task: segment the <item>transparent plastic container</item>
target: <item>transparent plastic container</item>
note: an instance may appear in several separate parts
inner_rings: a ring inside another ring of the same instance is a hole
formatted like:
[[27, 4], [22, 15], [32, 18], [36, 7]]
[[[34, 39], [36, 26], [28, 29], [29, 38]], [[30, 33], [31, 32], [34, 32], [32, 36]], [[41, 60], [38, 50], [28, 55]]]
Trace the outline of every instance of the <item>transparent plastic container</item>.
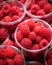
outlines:
[[27, 64], [25, 65], [44, 65], [40, 63], [35, 61], [30, 61], [25, 63]]
[[[49, 13], [43, 16], [34, 15], [29, 12], [28, 13], [28, 9], [26, 9], [27, 15], [33, 18], [34, 20], [34, 18], [37, 19], [35, 18], [44, 20], [49, 23], [50, 23], [52, 18], [52, 12]], [[31, 0], [31, 4], [33, 1], [34, 0]], [[51, 1], [50, 0], [50, 2], [51, 2]], [[35, 4], [35, 3], [34, 2], [34, 4]], [[29, 6], [30, 6], [30, 5], [29, 4]], [[29, 9], [30, 9], [30, 8], [29, 7]]]
[[[18, 5], [21, 9], [23, 13], [21, 17], [15, 21], [9, 22], [0, 21], [1, 26], [7, 29], [7, 31], [8, 29], [10, 33], [14, 31], [18, 24], [22, 21], [25, 16], [26, 12], [26, 7], [23, 5], [24, 4], [18, 1], [14, 1], [16, 4], [17, 2], [17, 7]], [[4, 3], [9, 3], [14, 2], [12, 1], [8, 0], [10, 1], [6, 1], [2, 3], [1, 4], [0, 2], [1, 8]]]
[[[45, 65], [49, 65], [47, 63], [48, 57], [47, 59], [47, 54], [51, 51], [52, 53], [52, 47], [51, 47], [47, 49], [44, 56]], [[52, 57], [51, 58], [52, 60]]]
[[3, 45], [2, 46], [1, 44], [0, 49], [7, 49], [7, 47], [8, 47], [12, 49], [17, 53], [21, 54], [24, 60], [23, 65], [25, 65], [25, 59], [23, 53], [17, 48], [13, 46]]
[[[44, 52], [50, 45], [52, 41], [52, 37], [48, 45], [41, 49], [35, 50], [31, 50], [27, 49], [22, 46], [21, 46], [16, 37], [17, 31], [18, 31], [18, 27], [17, 26], [15, 33], [15, 39], [16, 43], [22, 50], [22, 51], [27, 59], [30, 60], [40, 60], [40, 57], [42, 61], [43, 58], [42, 57], [44, 56]], [[49, 28], [51, 36], [52, 36], [51, 32], [52, 34], [52, 30], [49, 24], [46, 22], [42, 20], [38, 19], [27, 19], [29, 20], [25, 20], [24, 22], [28, 22], [26, 21], [32, 20], [36, 22], [40, 21], [41, 22], [48, 28]]]

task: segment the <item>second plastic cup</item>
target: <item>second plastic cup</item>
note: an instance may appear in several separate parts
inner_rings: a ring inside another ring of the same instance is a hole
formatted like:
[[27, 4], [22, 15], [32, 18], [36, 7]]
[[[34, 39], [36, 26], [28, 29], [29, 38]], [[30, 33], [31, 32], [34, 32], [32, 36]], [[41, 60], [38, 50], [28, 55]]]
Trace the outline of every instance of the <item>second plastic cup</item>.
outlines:
[[[18, 41], [16, 35], [17, 37], [18, 28], [17, 26], [15, 33], [15, 40], [17, 44], [18, 46], [19, 44], [19, 46], [22, 50], [22, 51], [24, 54], [27, 60], [36, 60], [40, 61], [40, 58], [42, 62], [44, 56], [44, 52], [50, 45], [52, 41], [52, 37], [48, 45], [41, 49], [35, 50], [30, 50], [25, 48], [21, 45], [20, 44]], [[30, 19], [23, 22], [27, 22], [31, 20], [32, 20], [36, 22], [40, 21], [41, 22], [48, 28], [49, 28], [50, 32], [50, 35], [52, 32], [52, 30], [49, 24], [46, 22], [42, 20], [38, 19]], [[51, 36], [52, 36], [52, 35], [51, 35]]]

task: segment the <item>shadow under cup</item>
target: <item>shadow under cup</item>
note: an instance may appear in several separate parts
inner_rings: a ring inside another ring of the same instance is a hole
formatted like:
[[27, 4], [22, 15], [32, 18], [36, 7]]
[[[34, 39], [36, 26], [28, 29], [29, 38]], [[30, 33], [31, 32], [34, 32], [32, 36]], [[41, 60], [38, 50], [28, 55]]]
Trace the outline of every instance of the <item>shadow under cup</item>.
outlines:
[[[19, 1], [14, 1], [17, 5], [22, 11], [22, 15], [19, 17], [20, 18], [15, 21], [9, 22], [0, 21], [1, 26], [7, 29], [11, 34], [12, 31], [13, 33], [18, 24], [22, 21], [25, 16], [26, 12], [26, 9], [24, 5], [22, 5], [24, 4]], [[13, 2], [11, 1], [6, 1], [7, 2], [4, 2], [9, 4]], [[1, 8], [2, 6], [4, 4], [5, 3], [1, 3], [0, 6], [1, 4]]]
[[[15, 39], [17, 46], [18, 44], [21, 49], [26, 59], [32, 61], [30, 60], [39, 61], [43, 61], [44, 59], [43, 60], [44, 56], [45, 50], [49, 47], [52, 41], [52, 38], [50, 41], [48, 45], [41, 49], [35, 50], [31, 50], [27, 49], [20, 45], [16, 37], [17, 31], [18, 31], [18, 27], [17, 26], [15, 33]], [[42, 20], [38, 19], [30, 19], [23, 22], [28, 22], [26, 21], [32, 20], [36, 22], [40, 21], [41, 22], [50, 30], [50, 35], [52, 32], [50, 25], [46, 22]], [[52, 36], [52, 35], [51, 34], [51, 36]]]

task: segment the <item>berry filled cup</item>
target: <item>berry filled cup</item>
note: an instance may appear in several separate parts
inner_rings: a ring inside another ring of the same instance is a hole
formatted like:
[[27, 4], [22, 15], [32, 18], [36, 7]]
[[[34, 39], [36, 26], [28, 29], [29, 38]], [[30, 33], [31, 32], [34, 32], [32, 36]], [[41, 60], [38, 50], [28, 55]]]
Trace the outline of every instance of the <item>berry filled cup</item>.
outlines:
[[45, 53], [44, 59], [45, 61], [45, 65], [52, 65], [52, 47], [48, 49], [47, 49]]
[[39, 60], [41, 57], [41, 62], [42, 60], [43, 55], [44, 57], [44, 52], [50, 45], [52, 40], [51, 36], [52, 38], [52, 33], [51, 35], [52, 31], [50, 25], [44, 21], [39, 19], [30, 19], [26, 20], [24, 22], [20, 23], [16, 29], [15, 34], [15, 40], [17, 44], [18, 46], [19, 44], [19, 46], [22, 50], [22, 51], [27, 59], [30, 60]]
[[[52, 16], [52, 3], [49, 2], [49, 0], [32, 0], [32, 1], [28, 8], [27, 9], [27, 15], [28, 15], [33, 18], [38, 18], [44, 20], [49, 23], [51, 22]], [[31, 6], [30, 7], [30, 5], [31, 5]]]
[[29, 61], [31, 62], [26, 62], [26, 65], [43, 65], [41, 63], [34, 61]]
[[0, 22], [1, 26], [7, 28], [8, 29], [10, 33], [14, 31], [14, 30], [18, 24], [19, 23], [22, 21], [25, 16], [26, 10], [25, 6], [20, 2], [18, 1], [13, 1], [15, 2], [11, 1], [6, 1], [0, 4]]
[[13, 46], [9, 46], [4, 45], [0, 46], [0, 65], [25, 65], [25, 62], [24, 57], [21, 51], [17, 48]]

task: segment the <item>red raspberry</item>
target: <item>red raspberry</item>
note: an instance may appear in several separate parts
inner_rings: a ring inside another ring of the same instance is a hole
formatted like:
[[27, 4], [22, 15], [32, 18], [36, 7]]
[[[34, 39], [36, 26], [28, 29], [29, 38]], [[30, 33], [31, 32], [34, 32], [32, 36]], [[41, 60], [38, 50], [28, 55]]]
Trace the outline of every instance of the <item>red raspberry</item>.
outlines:
[[0, 0], [0, 3], [4, 1], [2, 0]]
[[47, 59], [52, 59], [52, 51], [49, 51], [46, 56]]
[[16, 54], [15, 50], [11, 49], [13, 48], [7, 47], [6, 50], [7, 57], [12, 58], [16, 55]]
[[52, 65], [52, 59], [48, 59], [47, 61], [47, 65]]
[[33, 4], [31, 7], [31, 13], [34, 14], [39, 10], [40, 10], [40, 8], [37, 4]]
[[10, 6], [17, 6], [16, 2], [10, 2], [10, 4], [9, 2]]
[[44, 26], [42, 22], [38, 22], [37, 24], [36, 22], [36, 26]]
[[0, 65], [6, 65], [5, 61], [0, 59]]
[[23, 65], [24, 59], [22, 55], [18, 54], [14, 57], [14, 60], [16, 64], [17, 65]]
[[34, 50], [36, 50], [40, 48], [38, 44], [34, 44], [31, 49]]
[[33, 29], [35, 26], [35, 22], [32, 20], [31, 20], [27, 22], [28, 27], [29, 25], [30, 30], [34, 30]]
[[12, 17], [13, 22], [14, 21], [16, 20], [19, 19], [19, 16], [15, 15]]
[[9, 39], [3, 44], [8, 45], [12, 45], [13, 47], [14, 44], [12, 40]]
[[47, 1], [43, 0], [39, 1], [37, 3], [42, 9], [47, 3]]
[[46, 13], [50, 13], [52, 9], [52, 5], [51, 4], [47, 4], [44, 6], [44, 10]]
[[2, 10], [0, 10], [0, 18], [1, 20], [4, 16], [2, 12]]
[[19, 7], [15, 6], [14, 5], [11, 9], [11, 13], [15, 15], [17, 15], [19, 11]]
[[10, 11], [10, 5], [5, 3], [2, 8], [2, 10], [5, 15], [9, 13]]
[[42, 39], [42, 37], [40, 35], [36, 37], [36, 42], [39, 43]]
[[23, 3], [25, 3], [27, 1], [25, 0], [19, 0]]
[[23, 22], [19, 24], [18, 26], [19, 30], [22, 25], [26, 25], [26, 22]]
[[16, 35], [18, 41], [20, 42], [23, 38], [23, 36], [21, 32], [19, 30], [17, 33], [17, 37]]
[[7, 59], [6, 62], [7, 65], [15, 65], [14, 60], [10, 59]]
[[22, 38], [21, 44], [22, 46], [28, 49], [32, 46], [32, 41], [30, 39], [26, 38], [24, 38], [23, 40]]
[[5, 59], [7, 57], [5, 49], [0, 49], [0, 59]]
[[34, 33], [33, 31], [29, 33], [28, 38], [32, 40], [35, 40], [36, 38], [36, 33]]
[[48, 39], [50, 38], [50, 30], [47, 28], [43, 26], [36, 26], [33, 30], [37, 35], [41, 35], [43, 38]]
[[18, 48], [19, 48], [19, 47], [16, 42], [14, 42], [14, 46]]
[[39, 44], [40, 46], [40, 48], [42, 48], [48, 45], [49, 43], [46, 39], [42, 39]]
[[5, 22], [12, 22], [12, 17], [8, 16], [5, 16], [3, 20]]
[[41, 9], [37, 11], [36, 14], [36, 15], [41, 16], [45, 15], [45, 11], [42, 9]]
[[29, 36], [28, 35], [30, 31], [30, 30], [28, 26], [29, 25], [24, 24], [26, 25], [21, 25], [20, 28], [21, 33], [25, 36]]
[[2, 41], [6, 39], [8, 35], [8, 31], [4, 28], [1, 28], [0, 31], [0, 40], [2, 40]]

